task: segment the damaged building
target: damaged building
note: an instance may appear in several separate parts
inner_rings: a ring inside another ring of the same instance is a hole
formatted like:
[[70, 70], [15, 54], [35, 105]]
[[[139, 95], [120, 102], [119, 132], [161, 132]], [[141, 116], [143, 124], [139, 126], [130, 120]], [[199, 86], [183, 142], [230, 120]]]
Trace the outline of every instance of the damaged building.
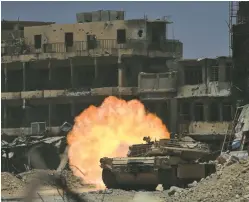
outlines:
[[[233, 58], [229, 57], [190, 59], [182, 59], [183, 51], [183, 44], [178, 40], [167, 39], [167, 31], [169, 22], [166, 18], [151, 20], [147, 18], [126, 20], [122, 11], [97, 11], [77, 14], [77, 23], [61, 25], [51, 22], [29, 26], [23, 26], [23, 37], [15, 38], [23, 41], [22, 48], [16, 44], [10, 45], [6, 37], [1, 41], [8, 45], [2, 47], [2, 133], [9, 135], [32, 134], [41, 133], [46, 130], [54, 134], [58, 134], [60, 127], [65, 121], [72, 123], [74, 118], [91, 104], [99, 105], [105, 97], [112, 95], [128, 100], [133, 98], [141, 100], [149, 111], [156, 113], [169, 128], [170, 132], [183, 135], [188, 134], [197, 140], [213, 143], [219, 148], [232, 122], [236, 111], [237, 101], [235, 89], [239, 89], [245, 87], [244, 83], [240, 85], [232, 85], [236, 74]], [[13, 26], [7, 30], [11, 34], [10, 30], [17, 26]], [[237, 79], [237, 83], [242, 81]]]
[[[188, 134], [197, 140], [215, 143], [219, 148], [232, 121], [235, 108], [234, 107], [231, 91], [231, 82], [232, 60], [230, 57], [217, 57], [219, 58], [187, 59], [181, 59], [171, 63], [169, 71], [166, 73], [141, 73], [139, 86], [140, 98], [142, 100], [147, 100], [147, 102], [157, 102], [157, 111], [158, 115], [164, 113], [168, 123], [171, 132], [183, 135]], [[161, 106], [167, 106], [163, 109]]]
[[[178, 40], [167, 39], [167, 26], [170, 22], [165, 17], [160, 19], [152, 20], [145, 16], [141, 19], [125, 20], [123, 11], [93, 11], [95, 12], [81, 13], [77, 14], [77, 24], [56, 24], [52, 22], [16, 22], [2, 21], [2, 32], [5, 32], [5, 37], [2, 37], [2, 95], [2, 134], [13, 136], [42, 133], [46, 130], [54, 134], [58, 133], [60, 125], [66, 121], [72, 123], [75, 116], [92, 104], [99, 105], [105, 97], [112, 95], [126, 99], [139, 98], [138, 88], [138, 76], [140, 72], [167, 72], [167, 62], [182, 58], [182, 43]], [[16, 36], [13, 32], [22, 33]]]
[[[233, 85], [234, 83], [233, 93], [239, 102], [238, 104], [242, 105], [243, 104], [249, 103], [249, 60], [248, 56], [249, 50], [249, 3], [247, 2], [237, 2], [236, 23], [232, 26], [231, 33], [232, 46], [233, 66], [234, 64], [233, 73]], [[233, 9], [234, 5], [231, 9]]]
[[[22, 48], [15, 44], [2, 46], [2, 102], [3, 106], [2, 115], [2, 134], [13, 135], [42, 133], [46, 130], [54, 134], [59, 134], [59, 126], [66, 121], [72, 123], [75, 116], [92, 104], [99, 105], [105, 97], [112, 95], [120, 97], [127, 100], [135, 98], [141, 100], [149, 111], [157, 114], [167, 126], [171, 132], [179, 134], [188, 134], [198, 140], [215, 141], [219, 145], [231, 122], [235, 110], [231, 94], [231, 81], [232, 59], [228, 57], [207, 58], [199, 59], [182, 59], [183, 51], [182, 43], [178, 40], [167, 39], [167, 26], [170, 22], [165, 18], [153, 20], [147, 18], [124, 20], [124, 12], [118, 11], [97, 11], [86, 13], [80, 13], [76, 15], [77, 19], [77, 24], [56, 24], [51, 22], [23, 27], [23, 37], [15, 38], [23, 41]], [[3, 38], [3, 42], [8, 40]]]
[[232, 27], [231, 31], [232, 49], [232, 57], [203, 58], [197, 59], [183, 59], [171, 61], [167, 61], [168, 73], [140, 73], [138, 89], [140, 95], [140, 99], [145, 100], [149, 103], [155, 102], [159, 103], [154, 110], [166, 123], [171, 132], [182, 135], [187, 134], [197, 140], [209, 142], [215, 147], [212, 148], [219, 150], [226, 135], [231, 133], [232, 128], [236, 125], [235, 116], [239, 115], [240, 111], [237, 107], [249, 104], [249, 88], [248, 37], [249, 30], [248, 2], [236, 2], [236, 5], [231, 6], [231, 14], [236, 16], [236, 22]]

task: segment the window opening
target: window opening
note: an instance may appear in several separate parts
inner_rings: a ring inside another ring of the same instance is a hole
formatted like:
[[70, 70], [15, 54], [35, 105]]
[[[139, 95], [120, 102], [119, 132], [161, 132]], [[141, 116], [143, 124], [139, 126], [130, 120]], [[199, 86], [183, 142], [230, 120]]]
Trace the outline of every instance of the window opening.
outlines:
[[220, 80], [219, 79], [219, 67], [217, 66], [212, 66], [210, 69], [210, 80], [211, 82], [216, 81]]
[[223, 112], [223, 121], [231, 121], [232, 119], [232, 105], [227, 103], [224, 103], [222, 108]]
[[141, 37], [142, 37], [143, 33], [143, 30], [139, 30], [138, 32], [138, 36]]
[[34, 43], [35, 49], [40, 49], [42, 45], [42, 36], [40, 35], [34, 35]]
[[203, 82], [202, 77], [202, 69], [199, 65], [198, 67], [185, 67], [184, 71], [185, 83], [187, 85], [194, 85], [201, 84]]
[[190, 119], [190, 104], [186, 102], [182, 103], [180, 105], [180, 116], [183, 121], [189, 121]]
[[66, 47], [73, 47], [74, 38], [73, 33], [65, 33], [65, 43]]
[[118, 44], [122, 44], [126, 43], [126, 30], [124, 29], [118, 29], [117, 32], [117, 42]]
[[231, 64], [227, 64], [226, 68], [225, 69], [225, 80], [226, 82], [230, 82], [232, 78], [231, 79], [231, 75], [232, 65]]
[[209, 111], [210, 115], [209, 113], [210, 121], [214, 122], [217, 121], [221, 120], [220, 119], [219, 114], [219, 107], [217, 103], [211, 103], [209, 107]]
[[96, 35], [87, 35], [87, 44], [88, 50], [94, 49], [97, 48], [97, 40]]
[[204, 121], [204, 105], [201, 103], [196, 103], [194, 107], [194, 113], [195, 121]]
[[151, 34], [151, 39], [152, 43], [154, 43], [159, 44], [160, 42], [160, 32], [159, 34], [157, 29], [152, 29]]

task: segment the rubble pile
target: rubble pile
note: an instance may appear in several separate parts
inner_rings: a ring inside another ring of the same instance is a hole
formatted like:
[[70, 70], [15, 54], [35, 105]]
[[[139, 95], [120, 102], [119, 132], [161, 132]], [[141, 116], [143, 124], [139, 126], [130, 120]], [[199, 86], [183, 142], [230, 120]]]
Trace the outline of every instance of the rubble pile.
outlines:
[[[36, 179], [39, 175], [39, 173], [44, 172], [48, 175], [53, 175], [57, 174], [58, 175], [58, 172], [54, 170], [40, 170], [36, 169], [34, 170], [33, 170], [19, 174], [16, 176], [19, 178], [26, 184], [29, 184], [32, 180]], [[73, 174], [71, 170], [63, 170], [60, 174], [65, 177], [67, 185], [71, 188], [78, 188], [83, 186], [83, 184], [82, 179], [79, 178], [74, 175]], [[40, 182], [42, 186], [55, 186], [55, 183], [50, 181], [51, 182], [49, 182], [45, 180]]]
[[231, 202], [238, 202], [249, 201], [249, 160], [245, 161], [239, 161], [235, 162], [233, 158], [233, 161], [226, 162], [224, 165], [218, 164], [217, 167], [217, 172], [206, 178], [201, 180], [199, 183], [195, 182], [189, 185], [189, 189], [184, 189], [173, 187], [168, 191], [168, 195], [172, 195], [171, 196], [169, 201], [177, 201], [182, 202], [191, 201], [200, 201], [205, 202], [203, 201], [214, 202], [222, 201]]
[[21, 180], [17, 178], [13, 175], [10, 173], [6, 172], [2, 172], [1, 175], [1, 190], [2, 192], [5, 191], [9, 193], [11, 193], [15, 191], [24, 187], [25, 185], [25, 183]]
[[[58, 174], [58, 172], [51, 170], [32, 170], [16, 175], [16, 176], [10, 173], [6, 172], [2, 172], [1, 175], [1, 190], [9, 193], [13, 193], [20, 189], [22, 189], [26, 187], [32, 180], [37, 179], [37, 178], [41, 172], [51, 175]], [[83, 187], [83, 184], [82, 180], [79, 178], [73, 175], [72, 171], [68, 170], [63, 170], [60, 174], [64, 176], [66, 180], [66, 182], [69, 188], [73, 189], [75, 188], [79, 188]], [[47, 182], [49, 181], [43, 180], [45, 181], [40, 181], [42, 187], [53, 187], [55, 186], [55, 182], [51, 181]], [[90, 186], [88, 185], [84, 185], [85, 186]]]

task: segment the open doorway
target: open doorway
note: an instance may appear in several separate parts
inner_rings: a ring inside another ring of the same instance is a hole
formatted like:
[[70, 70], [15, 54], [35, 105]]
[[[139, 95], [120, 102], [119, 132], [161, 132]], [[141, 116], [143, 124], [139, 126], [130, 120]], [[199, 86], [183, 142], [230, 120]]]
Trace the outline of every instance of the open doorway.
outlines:
[[73, 33], [69, 32], [71, 33], [65, 33], [65, 42], [66, 52], [71, 52], [74, 44], [74, 37]]
[[87, 49], [89, 50], [97, 48], [97, 39], [96, 35], [87, 35]]
[[126, 43], [126, 30], [124, 29], [118, 29], [117, 32], [117, 42], [118, 44], [122, 44]]
[[194, 108], [194, 115], [195, 121], [204, 121], [204, 105], [201, 103], [195, 103]]
[[34, 35], [34, 43], [35, 49], [41, 49], [42, 43], [42, 36], [40, 35]]

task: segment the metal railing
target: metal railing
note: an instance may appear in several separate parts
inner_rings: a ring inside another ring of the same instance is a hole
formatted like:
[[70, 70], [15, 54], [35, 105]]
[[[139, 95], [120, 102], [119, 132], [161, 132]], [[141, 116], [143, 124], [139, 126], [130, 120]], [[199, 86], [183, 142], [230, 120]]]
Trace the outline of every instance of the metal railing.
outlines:
[[76, 52], [80, 52], [87, 51], [96, 50], [103, 49], [101, 50], [124, 49], [131, 49], [138, 50], [155, 51], [168, 52], [174, 54], [174, 53], [178, 54], [182, 54], [182, 43], [177, 40], [165, 40], [158, 43], [152, 43], [146, 40], [127, 40], [126, 43], [120, 44], [117, 43], [117, 40], [113, 39], [101, 39], [103, 40], [85, 41], [74, 41], [72, 45], [68, 46], [64, 43], [49, 43], [43, 44], [39, 47], [35, 47], [34, 45], [25, 43], [24, 40], [14, 41], [2, 41], [1, 52], [2, 50], [2, 55], [23, 55], [28, 54], [51, 53], [57, 53]]

